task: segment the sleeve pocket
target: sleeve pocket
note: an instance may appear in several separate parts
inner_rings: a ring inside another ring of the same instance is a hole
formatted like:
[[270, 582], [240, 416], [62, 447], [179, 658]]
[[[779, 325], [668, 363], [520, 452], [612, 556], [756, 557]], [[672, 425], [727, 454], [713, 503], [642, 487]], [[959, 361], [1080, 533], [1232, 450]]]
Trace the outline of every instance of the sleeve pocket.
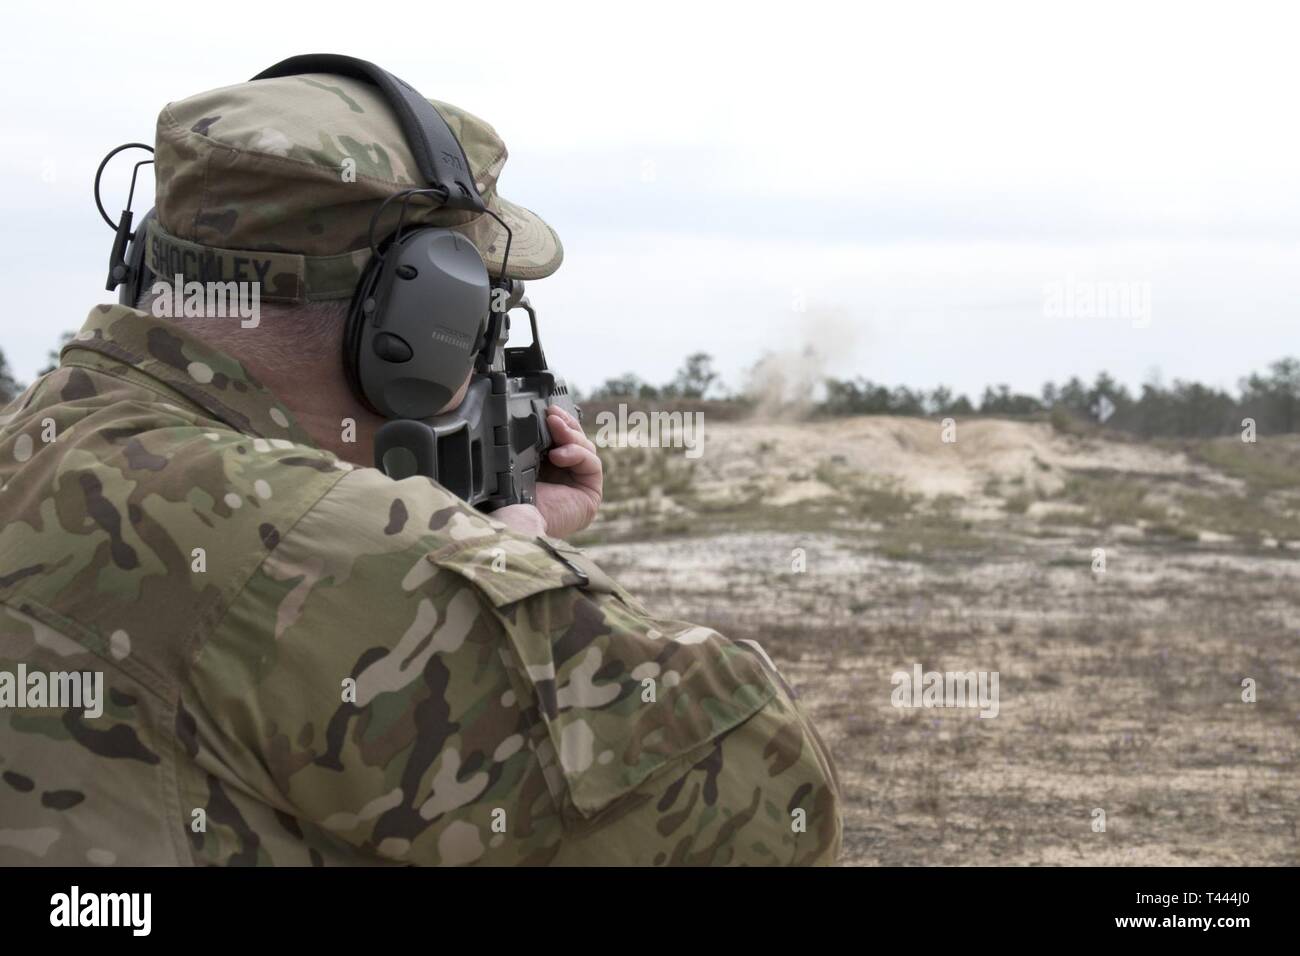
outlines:
[[601, 573], [595, 582], [579, 567], [558, 557], [543, 538], [530, 543], [516, 538], [496, 537], [486, 541], [478, 540], [454, 544], [427, 555], [431, 562], [472, 582], [497, 609], [546, 591], [574, 587], [599, 591], [608, 578]]
[[776, 687], [754, 654], [706, 627], [654, 619], [619, 594], [623, 590], [578, 549], [554, 539], [501, 538], [457, 545], [430, 554], [431, 562], [470, 581], [493, 606], [509, 641], [503, 657], [516, 687], [535, 702], [540, 720], [532, 741], [553, 796], [570, 822], [592, 817], [655, 776], [700, 759], [712, 742], [754, 714], [776, 695]]

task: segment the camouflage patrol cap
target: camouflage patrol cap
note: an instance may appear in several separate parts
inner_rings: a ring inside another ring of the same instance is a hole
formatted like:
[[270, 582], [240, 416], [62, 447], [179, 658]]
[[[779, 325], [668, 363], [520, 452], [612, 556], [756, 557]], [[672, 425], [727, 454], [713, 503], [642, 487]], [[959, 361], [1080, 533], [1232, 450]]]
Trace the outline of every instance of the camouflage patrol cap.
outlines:
[[[149, 225], [145, 260], [156, 276], [201, 281], [260, 280], [262, 298], [291, 301], [349, 298], [370, 255], [366, 231], [381, 201], [406, 188], [425, 186], [397, 118], [378, 90], [364, 81], [328, 74], [306, 74], [247, 82], [203, 93], [166, 106], [158, 118], [155, 161], [157, 220]], [[563, 251], [557, 234], [534, 213], [499, 197], [496, 186], [508, 153], [492, 126], [456, 106], [431, 100], [464, 148], [475, 183], [487, 206], [506, 221], [512, 232], [506, 275], [525, 280], [545, 277], [560, 267]], [[408, 206], [404, 223], [450, 227], [470, 238], [495, 276], [506, 248], [506, 231], [489, 215], [437, 208], [434, 200], [416, 196]], [[395, 229], [400, 203], [392, 202], [377, 227], [377, 242]]]

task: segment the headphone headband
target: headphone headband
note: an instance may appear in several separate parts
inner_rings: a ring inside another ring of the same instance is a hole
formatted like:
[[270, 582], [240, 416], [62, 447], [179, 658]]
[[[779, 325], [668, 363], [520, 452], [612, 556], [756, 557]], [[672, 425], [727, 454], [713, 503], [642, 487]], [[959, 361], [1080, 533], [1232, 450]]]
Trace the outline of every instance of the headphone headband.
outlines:
[[336, 74], [366, 81], [376, 86], [395, 113], [416, 161], [417, 167], [428, 187], [445, 191], [446, 197], [443, 204], [446, 208], [483, 213], [486, 207], [474, 184], [468, 160], [461, 145], [440, 113], [410, 85], [369, 61], [337, 54], [302, 54], [282, 60], [251, 78], [256, 80], [312, 73]]
[[472, 372], [490, 318], [492, 283], [481, 254], [470, 239], [448, 228], [422, 227], [398, 232], [378, 247], [374, 232], [380, 215], [389, 202], [425, 193], [446, 208], [491, 216], [506, 232], [502, 282], [512, 231], [478, 194], [464, 149], [441, 114], [413, 88], [370, 62], [342, 55], [314, 54], [290, 57], [257, 74], [252, 81], [311, 73], [342, 75], [373, 84], [393, 109], [426, 187], [400, 190], [379, 204], [371, 220], [368, 248], [328, 257], [221, 249], [173, 237], [160, 227], [151, 208], [132, 234], [129, 207], [117, 224], [109, 289], [119, 286], [119, 301], [133, 307], [155, 275], [169, 282], [176, 274], [213, 281], [248, 280], [264, 284], [264, 298], [290, 301], [334, 297], [350, 289], [351, 301], [344, 331], [342, 364], [355, 396], [385, 417], [430, 418], [446, 405]]

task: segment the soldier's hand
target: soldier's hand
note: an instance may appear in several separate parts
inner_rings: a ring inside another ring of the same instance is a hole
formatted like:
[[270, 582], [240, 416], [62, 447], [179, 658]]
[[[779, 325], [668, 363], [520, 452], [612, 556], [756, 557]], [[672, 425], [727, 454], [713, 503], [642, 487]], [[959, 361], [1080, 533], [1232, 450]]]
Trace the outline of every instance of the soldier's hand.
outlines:
[[504, 524], [512, 530], [529, 537], [534, 537], [547, 534], [547, 523], [537, 508], [529, 503], [504, 506], [490, 513], [490, 517]]
[[553, 440], [553, 445], [541, 469], [536, 487], [536, 505], [546, 521], [548, 532], [553, 537], [565, 538], [589, 525], [597, 513], [603, 494], [603, 466], [593, 443], [584, 433], [579, 422], [572, 415], [556, 406], [547, 408], [547, 425]]

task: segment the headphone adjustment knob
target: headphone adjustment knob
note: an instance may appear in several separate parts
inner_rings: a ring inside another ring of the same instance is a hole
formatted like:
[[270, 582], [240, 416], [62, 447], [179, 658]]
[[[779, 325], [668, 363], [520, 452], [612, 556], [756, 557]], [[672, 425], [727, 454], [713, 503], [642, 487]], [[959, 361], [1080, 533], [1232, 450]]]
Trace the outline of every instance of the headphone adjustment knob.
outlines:
[[391, 363], [402, 363], [410, 360], [414, 354], [410, 345], [400, 337], [394, 334], [386, 332], [381, 332], [374, 338], [372, 347], [375, 353], [381, 360]]

